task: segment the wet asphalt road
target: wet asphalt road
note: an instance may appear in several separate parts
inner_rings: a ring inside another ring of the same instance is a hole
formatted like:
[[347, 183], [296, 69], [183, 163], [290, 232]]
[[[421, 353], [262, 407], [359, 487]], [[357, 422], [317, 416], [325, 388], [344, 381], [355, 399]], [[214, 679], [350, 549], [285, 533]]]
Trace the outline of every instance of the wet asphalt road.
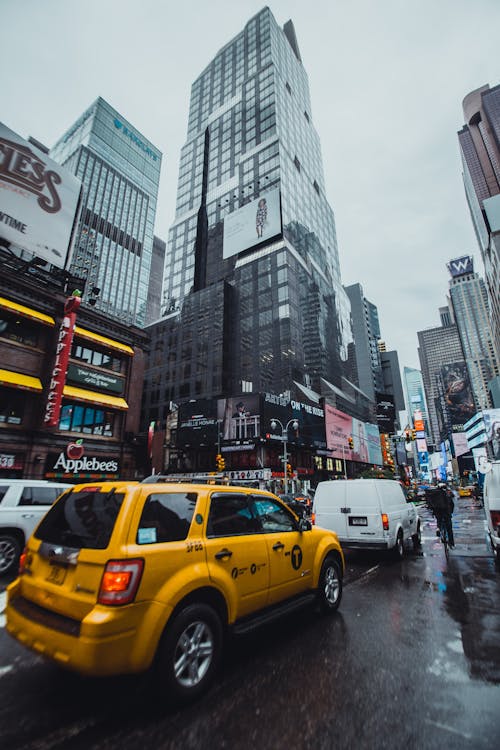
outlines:
[[[85, 680], [61, 672], [19, 647], [0, 626], [0, 746], [12, 750], [84, 749], [129, 750], [140, 748], [274, 748], [497, 748], [500, 735], [500, 576], [485, 538], [484, 511], [467, 498], [458, 499], [454, 522], [456, 547], [447, 563], [431, 517], [425, 506], [418, 507], [423, 523], [423, 545], [420, 553], [409, 552], [401, 563], [377, 556], [349, 553], [343, 601], [338, 615], [324, 619], [308, 611], [230, 643], [219, 679], [204, 699], [181, 711], [170, 711], [139, 679]], [[0, 612], [4, 606], [4, 595], [0, 595]]]

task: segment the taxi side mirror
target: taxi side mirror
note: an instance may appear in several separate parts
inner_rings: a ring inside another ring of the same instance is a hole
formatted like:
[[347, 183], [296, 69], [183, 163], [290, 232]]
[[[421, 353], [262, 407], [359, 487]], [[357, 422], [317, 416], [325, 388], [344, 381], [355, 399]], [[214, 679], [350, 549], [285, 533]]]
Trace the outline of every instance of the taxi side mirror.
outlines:
[[308, 519], [302, 518], [299, 521], [299, 529], [302, 533], [304, 531], [308, 531], [312, 530], [312, 525], [311, 523]]

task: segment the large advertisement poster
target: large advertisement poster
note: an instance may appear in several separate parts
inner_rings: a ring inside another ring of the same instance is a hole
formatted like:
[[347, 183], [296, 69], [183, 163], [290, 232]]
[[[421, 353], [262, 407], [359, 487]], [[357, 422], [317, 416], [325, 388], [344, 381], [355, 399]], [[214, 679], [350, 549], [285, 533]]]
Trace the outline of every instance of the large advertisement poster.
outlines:
[[368, 451], [368, 461], [373, 464], [382, 465], [383, 463], [379, 429], [377, 425], [369, 423], [358, 422], [364, 427], [365, 439]]
[[8, 128], [0, 121], [0, 237], [17, 246], [26, 250], [60, 268], [65, 267], [80, 196], [81, 182], [67, 170], [59, 165], [46, 154]]
[[482, 411], [485, 428], [485, 437], [487, 441], [491, 443], [492, 457], [496, 460], [500, 459], [500, 409], [489, 409]]
[[[336, 457], [359, 462], [383, 465], [379, 430], [376, 424], [365, 423], [342, 412], [329, 405], [325, 405], [325, 418], [327, 449]], [[353, 441], [353, 448], [349, 449], [349, 440], [351, 436]]]
[[393, 395], [385, 393], [376, 392], [376, 418], [378, 427], [381, 433], [389, 434], [393, 434], [394, 430], [396, 415], [394, 399]]
[[[326, 449], [325, 424], [325, 415], [323, 407], [317, 403], [313, 403], [304, 398], [300, 400], [290, 399], [270, 393], [262, 393], [261, 406], [262, 423], [261, 430], [262, 436], [269, 440], [281, 440], [285, 428], [288, 440], [286, 441], [299, 447]], [[276, 427], [272, 428], [272, 421], [276, 422]], [[293, 422], [297, 422], [297, 430], [293, 426]]]
[[440, 377], [443, 389], [445, 407], [448, 413], [450, 425], [454, 432], [463, 431], [463, 426], [476, 412], [470, 385], [465, 361], [441, 366]]
[[218, 432], [217, 401], [214, 399], [198, 399], [179, 405], [177, 443], [178, 447], [216, 446], [218, 443]]
[[223, 258], [225, 259], [267, 240], [281, 234], [282, 229], [281, 222], [280, 195], [279, 189], [277, 188], [261, 195], [257, 198], [241, 208], [228, 215], [224, 218], [223, 238]]
[[244, 441], [254, 439], [260, 437], [260, 399], [259, 394], [249, 393], [233, 397], [218, 400], [217, 412], [221, 427], [221, 433], [224, 441]]

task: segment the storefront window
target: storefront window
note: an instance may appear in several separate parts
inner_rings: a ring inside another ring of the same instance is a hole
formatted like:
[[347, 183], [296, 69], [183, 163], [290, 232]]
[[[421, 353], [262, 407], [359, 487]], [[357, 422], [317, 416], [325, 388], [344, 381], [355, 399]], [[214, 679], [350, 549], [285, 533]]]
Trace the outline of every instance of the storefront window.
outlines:
[[114, 429], [116, 416], [113, 412], [89, 406], [84, 406], [74, 403], [68, 403], [62, 406], [59, 424], [59, 430], [63, 431], [80, 432], [85, 434], [100, 435], [112, 437]]
[[78, 344], [73, 344], [71, 353], [71, 357], [87, 363], [96, 366], [111, 370], [115, 372], [122, 372], [122, 360], [107, 353], [85, 346]]
[[0, 389], [0, 423], [15, 424], [17, 425], [22, 423], [24, 415], [24, 405], [26, 398], [15, 392], [11, 389]]
[[0, 318], [0, 337], [21, 343], [33, 347], [37, 346], [38, 340], [38, 329], [36, 325], [32, 324], [23, 318], [8, 314], [2, 311]]

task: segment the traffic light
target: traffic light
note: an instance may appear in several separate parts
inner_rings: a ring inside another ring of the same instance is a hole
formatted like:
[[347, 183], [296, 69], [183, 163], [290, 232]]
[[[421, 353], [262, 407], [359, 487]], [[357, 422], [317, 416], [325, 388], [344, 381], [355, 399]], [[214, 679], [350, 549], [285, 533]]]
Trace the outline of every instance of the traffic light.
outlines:
[[354, 441], [352, 436], [349, 436], [348, 441], [348, 445], [351, 450], [354, 449]]
[[411, 431], [411, 440], [414, 441], [415, 441], [417, 437], [416, 431], [417, 430], [413, 429]]
[[410, 442], [412, 438], [411, 437], [411, 431], [409, 430], [405, 430], [405, 438], [406, 442]]
[[225, 468], [225, 461], [224, 457], [220, 454], [216, 454], [216, 466], [218, 471], [223, 471]]
[[286, 466], [286, 473], [288, 477], [291, 477], [293, 473], [292, 465], [289, 463], [287, 463]]

